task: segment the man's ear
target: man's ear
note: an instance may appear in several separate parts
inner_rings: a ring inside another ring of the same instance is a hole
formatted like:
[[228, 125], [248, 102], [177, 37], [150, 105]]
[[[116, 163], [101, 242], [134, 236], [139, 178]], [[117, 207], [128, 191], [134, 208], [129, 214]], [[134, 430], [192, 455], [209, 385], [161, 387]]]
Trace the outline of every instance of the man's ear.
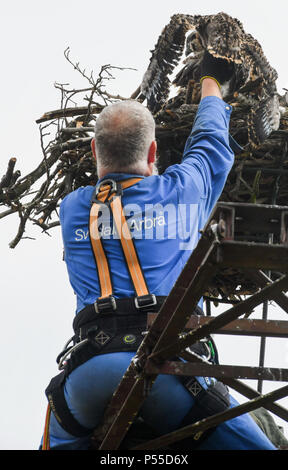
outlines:
[[155, 161], [156, 153], [157, 149], [157, 145], [156, 141], [152, 141], [152, 142], [149, 148], [148, 155], [148, 161], [147, 159], [148, 164], [156, 162]]
[[91, 143], [91, 148], [93, 155], [96, 161], [96, 149], [95, 142], [95, 138], [92, 138]]

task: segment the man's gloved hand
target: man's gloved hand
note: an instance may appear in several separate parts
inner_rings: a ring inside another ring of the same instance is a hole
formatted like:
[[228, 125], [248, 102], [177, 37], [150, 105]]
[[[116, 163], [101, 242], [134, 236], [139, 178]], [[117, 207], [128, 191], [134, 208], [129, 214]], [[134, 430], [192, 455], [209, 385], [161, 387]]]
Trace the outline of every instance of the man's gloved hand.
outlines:
[[203, 59], [201, 65], [201, 74], [200, 83], [205, 78], [211, 78], [215, 80], [218, 84], [219, 88], [223, 83], [227, 81], [232, 77], [234, 70], [234, 64], [224, 59], [214, 57], [206, 50], [204, 53]]

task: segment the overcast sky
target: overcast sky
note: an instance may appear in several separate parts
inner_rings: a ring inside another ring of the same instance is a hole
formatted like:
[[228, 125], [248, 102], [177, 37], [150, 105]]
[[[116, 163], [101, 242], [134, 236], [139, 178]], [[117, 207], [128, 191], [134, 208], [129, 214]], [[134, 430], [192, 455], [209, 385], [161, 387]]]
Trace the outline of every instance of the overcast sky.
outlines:
[[[93, 69], [96, 74], [102, 64], [130, 67], [138, 70], [119, 73], [111, 90], [127, 97], [137, 88], [148, 65], [150, 54], [163, 28], [174, 13], [201, 14], [212, 14], [223, 11], [239, 19], [247, 32], [251, 33], [261, 44], [270, 63], [279, 72], [278, 91], [283, 95], [283, 88], [288, 88], [288, 70], [285, 32], [287, 28], [288, 8], [287, 0], [279, 0], [275, 3], [267, 0], [233, 2], [225, 0], [200, 2], [177, 0], [135, 2], [129, 0], [100, 2], [96, 1], [14, 1], [2, 4], [0, 24], [1, 64], [1, 111], [0, 121], [1, 143], [0, 178], [5, 172], [9, 158], [17, 157], [17, 167], [24, 175], [36, 167], [42, 159], [38, 127], [35, 122], [44, 112], [58, 108], [60, 103], [59, 91], [54, 88], [54, 82], [69, 83], [73, 88], [87, 85], [65, 59], [63, 53], [69, 45], [72, 58], [80, 62], [88, 71]], [[51, 238], [29, 225], [26, 234], [35, 237], [36, 241], [24, 240], [13, 251], [7, 246], [17, 232], [17, 216], [0, 220], [1, 239], [0, 248], [1, 271], [0, 298], [2, 333], [0, 344], [1, 369], [0, 450], [37, 449], [42, 435], [46, 406], [44, 391], [51, 377], [58, 373], [55, 359], [72, 332], [71, 324], [74, 316], [75, 300], [62, 259], [62, 242], [59, 228], [53, 230]], [[222, 364], [258, 365], [259, 340], [217, 337]], [[268, 340], [266, 363], [272, 367], [287, 367], [288, 357], [287, 340]], [[273, 305], [269, 312], [269, 318], [287, 318]], [[284, 384], [265, 382], [264, 392]], [[280, 401], [287, 406], [288, 400], [284, 399]], [[276, 418], [280, 425], [284, 425], [283, 421]]]

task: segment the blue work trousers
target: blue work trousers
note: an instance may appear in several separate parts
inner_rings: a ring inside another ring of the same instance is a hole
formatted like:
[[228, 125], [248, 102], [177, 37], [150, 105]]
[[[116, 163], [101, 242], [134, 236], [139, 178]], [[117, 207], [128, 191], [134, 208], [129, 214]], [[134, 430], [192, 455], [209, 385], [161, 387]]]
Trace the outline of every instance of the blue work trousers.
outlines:
[[[96, 356], [74, 370], [67, 379], [65, 385], [65, 397], [70, 410], [79, 423], [88, 428], [95, 428], [100, 424], [104, 411], [130, 363], [134, 353], [120, 352]], [[159, 375], [156, 380], [149, 394], [141, 408], [139, 415], [158, 433], [165, 434], [173, 431], [180, 427], [183, 419], [193, 406], [194, 402], [193, 396], [183, 385], [177, 376], [165, 375]], [[244, 414], [219, 425], [200, 445], [199, 450], [275, 450], [274, 446], [253, 420], [249, 414]], [[50, 445], [51, 449], [85, 450], [89, 448], [91, 436], [76, 438], [62, 429], [52, 413], [50, 423]], [[231, 408], [238, 405], [237, 401], [231, 396]], [[202, 378], [197, 378], [204, 387], [206, 382]]]

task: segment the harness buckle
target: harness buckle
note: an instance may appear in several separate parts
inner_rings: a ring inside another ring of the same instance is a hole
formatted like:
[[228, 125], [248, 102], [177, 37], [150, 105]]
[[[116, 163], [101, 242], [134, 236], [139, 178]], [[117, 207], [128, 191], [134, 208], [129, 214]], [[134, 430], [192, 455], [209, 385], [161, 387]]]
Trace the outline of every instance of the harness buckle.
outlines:
[[135, 304], [136, 308], [140, 309], [143, 308], [153, 306], [157, 304], [157, 300], [155, 295], [153, 294], [149, 294], [147, 295], [139, 296], [135, 297]]
[[109, 297], [98, 299], [94, 302], [94, 307], [97, 314], [106, 313], [111, 312], [111, 310], [116, 310], [117, 307], [115, 298], [113, 296], [109, 296]]
[[116, 193], [120, 194], [122, 189], [121, 184], [120, 184], [115, 181], [111, 179], [107, 179], [102, 181], [96, 186], [96, 188], [94, 196], [97, 200], [97, 197], [103, 186], [108, 185], [110, 186], [109, 194]]

